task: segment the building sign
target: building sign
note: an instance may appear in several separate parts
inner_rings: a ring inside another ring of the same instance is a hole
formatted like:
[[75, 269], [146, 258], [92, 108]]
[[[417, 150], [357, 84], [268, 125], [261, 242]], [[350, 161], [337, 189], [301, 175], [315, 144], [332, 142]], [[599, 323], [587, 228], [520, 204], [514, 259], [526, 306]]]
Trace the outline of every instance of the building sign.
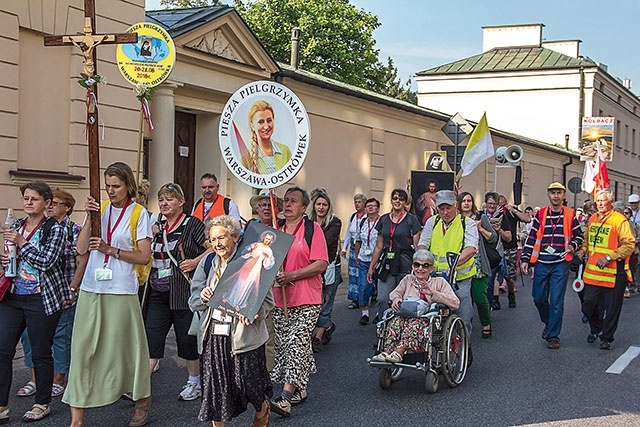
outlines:
[[126, 32], [136, 32], [138, 36], [138, 43], [118, 44], [117, 51], [117, 58], [118, 68], [127, 81], [134, 85], [144, 84], [149, 87], [154, 87], [166, 80], [174, 67], [176, 55], [173, 41], [169, 34], [161, 27], [152, 23], [145, 22], [132, 25]]
[[582, 121], [581, 143], [580, 154], [580, 160], [585, 161], [589, 160], [594, 161], [597, 156], [597, 147], [599, 145], [606, 162], [612, 161], [613, 151], [614, 125], [615, 121], [615, 117], [584, 117]]
[[219, 127], [219, 140], [221, 152], [226, 165], [236, 177], [248, 185], [258, 188], [273, 188], [281, 185], [292, 179], [302, 167], [309, 148], [310, 127], [307, 112], [299, 98], [287, 87], [279, 83], [268, 81], [256, 81], [243, 86], [233, 94], [224, 107]]

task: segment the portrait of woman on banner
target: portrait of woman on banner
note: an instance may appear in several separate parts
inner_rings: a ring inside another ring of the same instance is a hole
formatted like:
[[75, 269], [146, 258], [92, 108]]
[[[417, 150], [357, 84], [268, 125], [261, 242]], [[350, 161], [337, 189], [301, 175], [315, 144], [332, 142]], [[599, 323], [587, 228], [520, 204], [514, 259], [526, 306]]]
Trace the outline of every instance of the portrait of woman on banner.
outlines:
[[250, 108], [248, 114], [248, 123], [251, 136], [251, 143], [246, 154], [242, 156], [242, 160], [243, 166], [254, 173], [265, 174], [271, 174], [283, 169], [292, 156], [290, 148], [286, 144], [273, 141], [272, 138], [275, 128], [275, 112], [273, 106], [268, 102], [264, 100], [260, 100], [253, 103]]

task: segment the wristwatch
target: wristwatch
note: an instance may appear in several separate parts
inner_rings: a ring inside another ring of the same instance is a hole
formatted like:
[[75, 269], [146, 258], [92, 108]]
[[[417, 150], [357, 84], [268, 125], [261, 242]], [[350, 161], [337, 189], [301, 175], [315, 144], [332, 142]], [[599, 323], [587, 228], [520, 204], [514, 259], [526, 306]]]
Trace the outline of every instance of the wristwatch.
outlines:
[[114, 258], [119, 260], [120, 258], [120, 249], [118, 248], [116, 248], [116, 253], [112, 256], [114, 256]]
[[612, 260], [611, 256], [607, 255], [606, 258], [607, 261], [609, 262], [613, 261]]

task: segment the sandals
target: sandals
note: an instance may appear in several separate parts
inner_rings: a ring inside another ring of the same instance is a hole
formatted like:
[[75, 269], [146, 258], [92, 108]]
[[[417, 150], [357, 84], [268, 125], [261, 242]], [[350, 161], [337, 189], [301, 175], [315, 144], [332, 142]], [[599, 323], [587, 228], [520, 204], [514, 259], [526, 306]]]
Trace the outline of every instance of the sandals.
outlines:
[[0, 411], [0, 424], [1, 424], [9, 420], [9, 408], [7, 407], [4, 409], [6, 410]]
[[65, 390], [65, 386], [59, 384], [53, 383], [52, 385], [52, 389], [51, 396], [53, 397], [57, 397], [63, 394]]
[[[151, 405], [151, 397], [148, 397], [146, 405], [140, 405], [136, 404], [134, 411], [134, 415], [132, 417], [128, 426], [131, 427], [142, 427], [148, 424], [149, 418], [149, 412]], [[143, 412], [143, 415], [139, 416], [135, 416], [135, 411], [137, 410]]]
[[403, 356], [398, 353], [397, 351], [393, 351], [392, 353], [386, 356], [386, 361], [392, 363], [398, 363], [402, 362]]
[[41, 420], [50, 414], [50, 409], [49, 405], [34, 404], [31, 410], [27, 411], [21, 419], [25, 422], [33, 422]]
[[19, 397], [28, 397], [34, 395], [36, 392], [36, 386], [35, 382], [29, 381], [22, 388], [21, 387], [17, 393], [18, 398]]
[[371, 359], [372, 361], [377, 362], [386, 362], [389, 355], [389, 354], [385, 352], [382, 352], [378, 354], [373, 356]]
[[487, 339], [492, 337], [492, 329], [490, 325], [489, 328], [490, 329], [482, 329], [482, 333], [481, 338], [483, 339]]
[[[268, 427], [269, 423], [270, 413], [271, 412], [270, 407], [270, 403], [267, 399], [264, 403], [263, 401], [262, 410], [265, 410], [264, 416], [258, 416], [257, 412], [252, 423], [252, 427]], [[266, 407], [266, 411], [265, 409], [265, 405]]]

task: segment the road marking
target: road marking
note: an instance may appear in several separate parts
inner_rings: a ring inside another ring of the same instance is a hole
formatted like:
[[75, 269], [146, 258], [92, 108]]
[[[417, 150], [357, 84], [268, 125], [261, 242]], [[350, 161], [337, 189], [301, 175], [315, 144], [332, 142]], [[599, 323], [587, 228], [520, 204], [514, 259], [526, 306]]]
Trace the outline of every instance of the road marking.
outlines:
[[627, 351], [618, 358], [606, 371], [606, 373], [620, 374], [631, 362], [634, 359], [640, 354], [640, 347], [630, 346]]

